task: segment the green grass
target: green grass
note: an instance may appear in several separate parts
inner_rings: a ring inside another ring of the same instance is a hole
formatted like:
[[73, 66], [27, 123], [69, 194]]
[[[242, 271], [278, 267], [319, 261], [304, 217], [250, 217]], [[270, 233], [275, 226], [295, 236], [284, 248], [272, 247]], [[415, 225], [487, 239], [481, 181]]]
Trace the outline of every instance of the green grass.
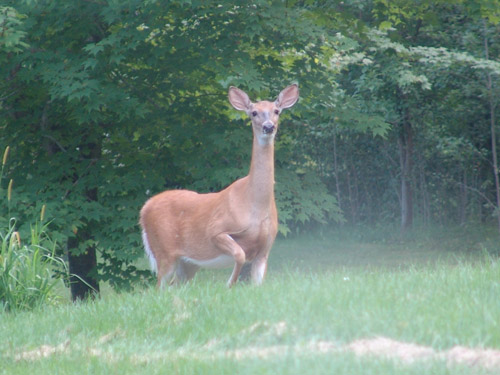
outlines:
[[[307, 236], [279, 241], [273, 250], [268, 277], [260, 288], [238, 283], [232, 290], [224, 287], [230, 271], [202, 271], [191, 283], [159, 292], [153, 288], [127, 293], [106, 293], [100, 300], [74, 305], [42, 308], [34, 312], [4, 313], [0, 316], [0, 374], [139, 374], [469, 374], [496, 374], [500, 369], [451, 363], [438, 355], [411, 363], [376, 355], [357, 356], [349, 347], [355, 340], [380, 337], [431, 347], [440, 354], [455, 346], [500, 349], [500, 263], [497, 256], [486, 254], [483, 235], [480, 240], [460, 241], [454, 252], [435, 237], [410, 239], [406, 241], [356, 238], [352, 239], [336, 234], [323, 237]], [[447, 238], [452, 243], [457, 235], [452, 233]]]
[[[23, 245], [19, 233], [15, 231], [15, 222], [11, 219], [8, 230], [4, 232], [0, 230], [0, 311], [13, 311], [34, 309], [57, 301], [60, 297], [56, 292], [57, 288], [64, 285], [63, 280], [66, 273], [64, 260], [55, 256], [56, 249], [55, 244], [46, 237], [46, 226], [38, 222], [31, 228], [31, 238]], [[54, 272], [57, 268], [58, 273]]]

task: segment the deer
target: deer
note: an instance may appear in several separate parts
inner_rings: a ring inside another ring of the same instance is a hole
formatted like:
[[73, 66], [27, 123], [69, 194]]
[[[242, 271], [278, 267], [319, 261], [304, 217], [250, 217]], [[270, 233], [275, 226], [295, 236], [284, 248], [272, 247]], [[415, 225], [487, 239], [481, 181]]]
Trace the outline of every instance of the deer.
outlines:
[[236, 110], [245, 112], [251, 119], [253, 135], [252, 154], [248, 175], [237, 180], [221, 191], [212, 193], [199, 193], [188, 190], [167, 190], [148, 199], [140, 211], [140, 223], [144, 248], [150, 262], [151, 269], [157, 276], [157, 287], [161, 289], [167, 280], [171, 284], [190, 280], [200, 268], [227, 268], [232, 266], [233, 270], [227, 283], [228, 287], [234, 286], [244, 265], [250, 263], [250, 279], [256, 285], [260, 285], [265, 278], [269, 254], [278, 232], [278, 218], [274, 192], [274, 143], [280, 115], [283, 110], [291, 107], [297, 102], [299, 95], [298, 85], [292, 84], [281, 91], [275, 101], [265, 101], [251, 102], [248, 95], [242, 90], [232, 86], [228, 89], [228, 98], [230, 103]]

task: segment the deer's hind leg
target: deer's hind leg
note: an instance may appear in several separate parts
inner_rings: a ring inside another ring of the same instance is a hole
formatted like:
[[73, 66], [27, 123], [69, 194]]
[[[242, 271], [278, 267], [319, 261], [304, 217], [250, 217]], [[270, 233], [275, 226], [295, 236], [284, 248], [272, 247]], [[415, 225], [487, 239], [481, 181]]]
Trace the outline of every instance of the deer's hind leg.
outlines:
[[175, 261], [169, 261], [168, 259], [164, 259], [158, 263], [157, 284], [157, 289], [162, 289], [166, 283], [171, 283], [175, 275], [176, 265]]

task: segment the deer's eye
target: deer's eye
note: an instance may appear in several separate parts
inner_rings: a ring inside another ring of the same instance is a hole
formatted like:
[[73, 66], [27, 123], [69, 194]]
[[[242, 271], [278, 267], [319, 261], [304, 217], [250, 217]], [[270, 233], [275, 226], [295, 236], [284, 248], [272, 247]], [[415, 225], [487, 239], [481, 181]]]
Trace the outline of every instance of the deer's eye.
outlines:
[[275, 109], [274, 112], [277, 116], [278, 115], [280, 114], [280, 111], [277, 109]]
[[252, 114], [253, 117], [256, 117], [258, 113], [257, 111], [253, 111]]

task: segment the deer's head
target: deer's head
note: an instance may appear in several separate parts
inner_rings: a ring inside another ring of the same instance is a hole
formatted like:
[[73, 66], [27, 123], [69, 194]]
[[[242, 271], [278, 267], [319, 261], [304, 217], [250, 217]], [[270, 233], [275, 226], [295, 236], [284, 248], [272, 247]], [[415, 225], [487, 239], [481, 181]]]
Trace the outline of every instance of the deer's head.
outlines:
[[274, 102], [266, 101], [260, 101], [255, 103], [251, 102], [247, 94], [243, 91], [235, 87], [230, 87], [228, 94], [229, 100], [233, 107], [238, 110], [245, 111], [250, 118], [252, 122], [253, 131], [255, 136], [261, 145], [270, 144], [274, 141], [274, 138], [278, 128], [279, 117], [283, 109], [289, 108], [295, 104], [299, 96], [298, 85], [292, 84], [281, 91], [277, 98]]

